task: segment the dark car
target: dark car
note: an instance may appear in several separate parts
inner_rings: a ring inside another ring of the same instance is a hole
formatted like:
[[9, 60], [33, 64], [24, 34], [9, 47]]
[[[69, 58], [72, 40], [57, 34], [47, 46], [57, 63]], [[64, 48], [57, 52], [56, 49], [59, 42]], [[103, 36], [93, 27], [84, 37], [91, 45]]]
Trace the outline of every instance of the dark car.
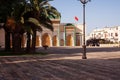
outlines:
[[86, 41], [86, 45], [89, 46], [100, 46], [99, 39], [90, 39]]

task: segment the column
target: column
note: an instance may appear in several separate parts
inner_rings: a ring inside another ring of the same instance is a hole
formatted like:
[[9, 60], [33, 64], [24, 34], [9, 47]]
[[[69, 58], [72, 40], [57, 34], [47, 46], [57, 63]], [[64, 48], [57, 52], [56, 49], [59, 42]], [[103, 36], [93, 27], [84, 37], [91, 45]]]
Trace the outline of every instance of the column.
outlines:
[[66, 46], [66, 29], [64, 25], [64, 46]]

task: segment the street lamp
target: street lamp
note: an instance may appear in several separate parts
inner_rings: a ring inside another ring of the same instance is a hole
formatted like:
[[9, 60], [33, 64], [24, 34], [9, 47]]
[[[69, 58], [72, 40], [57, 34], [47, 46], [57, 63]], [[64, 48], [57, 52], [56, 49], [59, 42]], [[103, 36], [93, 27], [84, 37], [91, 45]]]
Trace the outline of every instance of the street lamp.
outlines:
[[83, 47], [82, 45], [83, 49], [83, 52], [82, 59], [87, 59], [86, 54], [86, 50], [85, 37], [85, 4], [91, 0], [80, 0], [80, 1], [83, 5]]

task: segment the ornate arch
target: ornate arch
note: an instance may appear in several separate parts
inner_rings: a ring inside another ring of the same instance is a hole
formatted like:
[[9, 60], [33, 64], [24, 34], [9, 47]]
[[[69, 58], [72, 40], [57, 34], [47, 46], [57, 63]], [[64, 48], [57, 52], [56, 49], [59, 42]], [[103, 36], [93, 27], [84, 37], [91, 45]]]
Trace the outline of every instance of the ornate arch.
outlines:
[[46, 33], [42, 35], [42, 45], [46, 45], [50, 46], [50, 38], [48, 34], [49, 33]]
[[57, 46], [57, 36], [55, 36], [57, 35], [53, 36], [53, 46]]
[[72, 46], [73, 42], [72, 37], [71, 35], [68, 35], [66, 41], [67, 45], [66, 43], [67, 46]]

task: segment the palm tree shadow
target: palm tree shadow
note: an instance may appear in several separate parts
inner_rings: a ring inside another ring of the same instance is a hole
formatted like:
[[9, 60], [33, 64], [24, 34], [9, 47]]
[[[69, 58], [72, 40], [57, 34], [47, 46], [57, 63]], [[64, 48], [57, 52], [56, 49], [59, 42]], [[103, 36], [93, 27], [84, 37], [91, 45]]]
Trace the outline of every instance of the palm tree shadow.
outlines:
[[[50, 47], [46, 50], [43, 49], [45, 48], [39, 48], [37, 49], [38, 51], [47, 52], [51, 54], [72, 54], [79, 53], [83, 53], [83, 48], [79, 47], [81, 48], [77, 47], [78, 48], [74, 47], [75, 48], [69, 47]], [[118, 47], [108, 47], [110, 48], [106, 47], [96, 47], [92, 48], [94, 47], [90, 48], [89, 47], [87, 48], [86, 49], [86, 53], [99, 52], [115, 52], [120, 51], [120, 48]]]

